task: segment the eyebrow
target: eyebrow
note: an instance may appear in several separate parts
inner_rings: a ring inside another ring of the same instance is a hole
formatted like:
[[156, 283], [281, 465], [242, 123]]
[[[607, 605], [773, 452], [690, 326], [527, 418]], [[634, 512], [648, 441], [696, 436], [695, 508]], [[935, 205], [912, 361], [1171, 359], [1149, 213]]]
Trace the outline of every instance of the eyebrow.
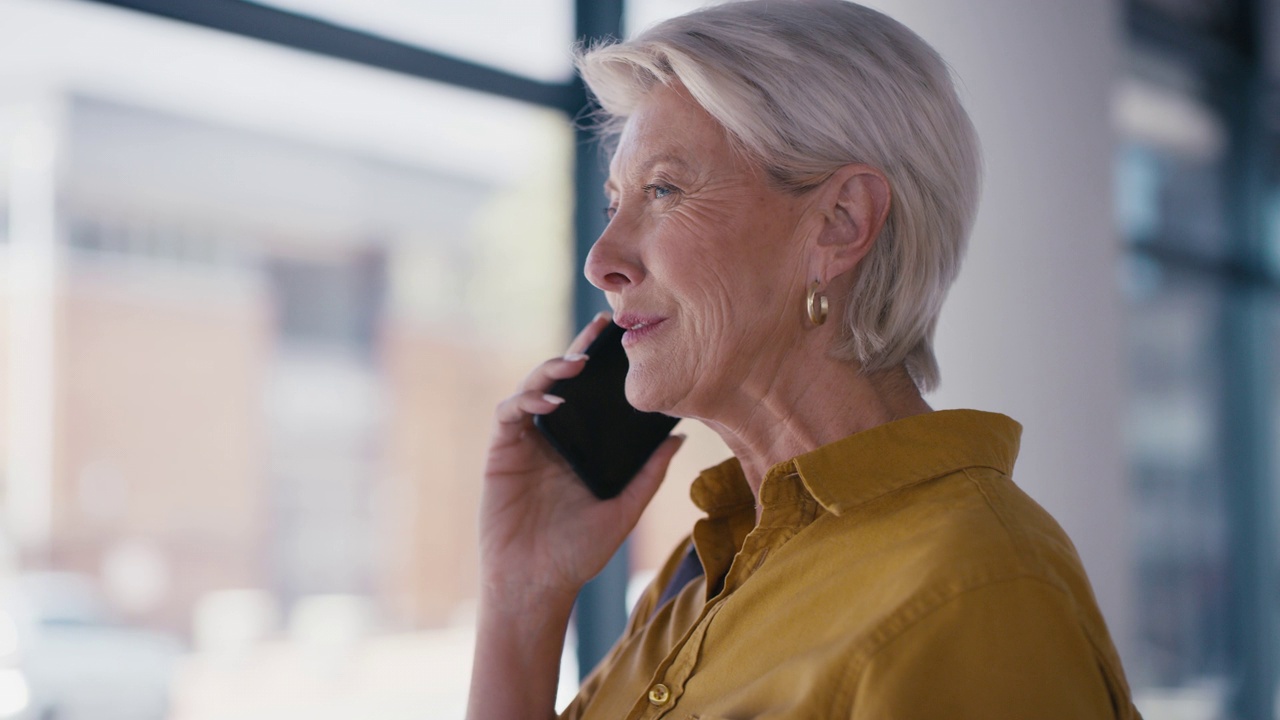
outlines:
[[[676, 166], [682, 169], [687, 169], [691, 166], [681, 157], [673, 153], [665, 153], [648, 159], [637, 171], [636, 174], [641, 175], [646, 174], [656, 166], [664, 163]], [[606, 195], [614, 185], [613, 179], [611, 176], [603, 185], [603, 189]]]

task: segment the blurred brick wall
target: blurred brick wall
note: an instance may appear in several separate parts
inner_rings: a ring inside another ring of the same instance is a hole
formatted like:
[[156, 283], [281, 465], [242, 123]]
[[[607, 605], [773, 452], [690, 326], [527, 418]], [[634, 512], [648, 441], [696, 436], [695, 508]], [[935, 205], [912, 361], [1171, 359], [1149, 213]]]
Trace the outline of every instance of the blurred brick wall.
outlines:
[[186, 634], [191, 604], [206, 591], [230, 587], [264, 586], [263, 551], [268, 522], [263, 453], [262, 383], [269, 349], [269, 307], [261, 294], [237, 285], [200, 287], [202, 279], [109, 277], [74, 275], [60, 303], [57, 342], [57, 414], [52, 559], [55, 567], [96, 574], [113, 544], [130, 538], [152, 543], [161, 550], [171, 585], [162, 606], [145, 617], [147, 624]]
[[458, 610], [459, 603], [476, 597], [478, 577], [477, 517], [493, 407], [514, 390], [513, 378], [522, 378], [527, 368], [514, 359], [486, 352], [463, 340], [451, 340], [456, 333], [428, 330], [408, 324], [391, 324], [384, 335], [385, 371], [392, 401], [389, 454], [396, 505], [395, 523], [398, 530], [388, 536], [387, 596], [393, 599], [398, 613], [415, 625], [428, 627], [447, 624]]

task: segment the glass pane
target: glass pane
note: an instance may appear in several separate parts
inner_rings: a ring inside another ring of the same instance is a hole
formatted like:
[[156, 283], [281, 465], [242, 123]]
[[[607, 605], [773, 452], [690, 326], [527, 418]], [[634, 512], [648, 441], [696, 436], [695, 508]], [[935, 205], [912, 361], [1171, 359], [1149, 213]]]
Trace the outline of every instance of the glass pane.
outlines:
[[1263, 256], [1268, 270], [1273, 278], [1280, 279], [1280, 142], [1278, 142], [1269, 165], [1273, 176], [1270, 181], [1270, 189], [1266, 194], [1263, 203], [1264, 218], [1263, 223]]
[[1136, 4], [1159, 11], [1172, 20], [1185, 24], [1204, 34], [1230, 37], [1239, 25], [1244, 9], [1242, 0], [1137, 0]]
[[1218, 429], [1221, 425], [1221, 365], [1218, 332], [1223, 305], [1221, 294], [1213, 287], [1139, 258], [1129, 259], [1125, 281], [1131, 301], [1129, 311], [1130, 405], [1127, 436], [1136, 530], [1136, 649], [1128, 670], [1140, 709], [1149, 717], [1218, 717], [1226, 697], [1225, 596], [1227, 561], [1226, 510]]
[[629, 37], [633, 37], [650, 26], [668, 18], [683, 14], [711, 3], [713, 0], [627, 0], [624, 9], [624, 33]]
[[1228, 254], [1228, 208], [1225, 184], [1226, 131], [1221, 119], [1197, 99], [1193, 91], [1182, 89], [1173, 81], [1161, 83], [1131, 75], [1116, 87], [1113, 108], [1122, 143], [1117, 158], [1117, 205], [1120, 227], [1128, 243], [1157, 246], [1203, 258], [1220, 257]]
[[[1274, 438], [1270, 445], [1270, 454], [1263, 458], [1272, 480], [1269, 490], [1273, 504], [1270, 520], [1274, 525], [1275, 539], [1273, 548], [1280, 549], [1280, 364], [1273, 360], [1270, 366], [1267, 393], [1261, 397], [1270, 396], [1270, 430]], [[1270, 358], [1280, 358], [1280, 293], [1273, 293], [1261, 303], [1265, 319], [1261, 323], [1269, 337], [1269, 343], [1265, 346]]]
[[472, 0], [466, 2], [402, 0], [366, 0], [357, 3], [346, 0], [254, 0], [261, 4], [274, 6], [327, 21], [542, 80], [554, 82], [567, 81], [572, 75], [570, 47], [574, 39], [573, 3], [569, 0]]
[[0, 652], [17, 664], [3, 682], [25, 682], [32, 717], [97, 717], [108, 707], [125, 717], [217, 718], [460, 717], [465, 703], [476, 581], [475, 516], [492, 409], [538, 361], [562, 351], [569, 334], [571, 129], [561, 115], [98, 5], [17, 1], [0, 3], [0, 66], [25, 69], [24, 93], [0, 92], [0, 152], [8, 242], [0, 246], [0, 497], [4, 520], [0, 559]]

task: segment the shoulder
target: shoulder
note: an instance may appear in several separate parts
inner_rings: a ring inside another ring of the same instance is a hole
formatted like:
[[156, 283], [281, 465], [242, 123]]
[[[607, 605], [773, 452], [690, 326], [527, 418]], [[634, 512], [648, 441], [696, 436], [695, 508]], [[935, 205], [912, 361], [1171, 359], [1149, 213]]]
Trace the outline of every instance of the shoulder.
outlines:
[[857, 694], [865, 707], [869, 688], [889, 688], [901, 680], [905, 695], [919, 678], [949, 671], [958, 682], [935, 685], [937, 698], [949, 691], [955, 703], [968, 694], [978, 693], [964, 702], [983, 703], [988, 696], [1012, 699], [1024, 694], [1028, 703], [1063, 694], [1062, 703], [1087, 700], [1093, 710], [1125, 706], [1128, 691], [1116, 653], [1076, 550], [1058, 523], [1002, 471], [975, 466], [917, 483], [880, 498], [855, 512], [826, 518], [824, 546], [849, 548], [851, 567], [874, 562], [864, 578], [878, 578], [875, 602], [867, 607], [876, 617], [852, 645], [848, 693]]
[[864, 645], [839, 691], [841, 705], [855, 708], [854, 717], [1011, 717], [1082, 718], [1128, 717], [1131, 706], [1125, 680], [1081, 625], [1073, 606], [1060, 590], [1039, 579], [1022, 576], [971, 587], [939, 602], [923, 602], [905, 606], [882, 624], [877, 642]]
[[1053, 518], [998, 470], [974, 466], [904, 486], [841, 514], [822, 514], [786, 548], [791, 583], [806, 586], [811, 595], [835, 597], [850, 613], [843, 619], [856, 627], [856, 654], [870, 654], [923, 617], [947, 607], [949, 612], [966, 612], [1008, 606], [1048, 622], [1069, 622], [1098, 645], [1111, 645], [1082, 564], [1069, 538]]
[[957, 590], [1014, 577], [1033, 577], [1068, 592], [1075, 590], [1085, 574], [1073, 544], [1055, 520], [999, 470], [972, 466], [908, 484], [841, 513], [821, 513], [798, 545], [810, 547], [812, 552], [840, 553], [854, 566], [870, 564], [883, 575], [911, 581], [917, 586], [952, 587]]

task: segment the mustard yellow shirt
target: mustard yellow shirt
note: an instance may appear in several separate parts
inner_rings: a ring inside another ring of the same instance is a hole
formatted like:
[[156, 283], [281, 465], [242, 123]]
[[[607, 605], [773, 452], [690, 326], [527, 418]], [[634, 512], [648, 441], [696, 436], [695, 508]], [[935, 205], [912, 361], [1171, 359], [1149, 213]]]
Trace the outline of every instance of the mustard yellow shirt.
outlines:
[[[641, 599], [622, 638], [586, 682], [562, 717], [586, 720], [728, 718], [974, 719], [1031, 718], [1042, 720], [1137, 718], [1125, 676], [1075, 549], [1058, 524], [1010, 480], [1022, 428], [1003, 415], [961, 410], [933, 412], [878, 426], [772, 467], [761, 485], [762, 520], [755, 524], [754, 499], [735, 459], [703, 472], [692, 487], [692, 499], [706, 514]], [[706, 572], [669, 601], [656, 606], [691, 543]]]

